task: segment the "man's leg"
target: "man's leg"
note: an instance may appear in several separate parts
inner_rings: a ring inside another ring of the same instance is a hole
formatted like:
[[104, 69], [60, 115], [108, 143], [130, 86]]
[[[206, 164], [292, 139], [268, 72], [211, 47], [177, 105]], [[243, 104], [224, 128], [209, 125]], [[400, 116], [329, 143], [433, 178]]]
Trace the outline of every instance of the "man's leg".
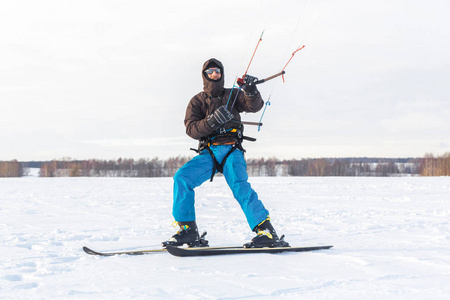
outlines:
[[247, 219], [249, 225], [252, 230], [267, 218], [269, 214], [268, 210], [264, 206], [261, 200], [259, 200], [257, 193], [252, 188], [248, 180], [247, 168], [243, 153], [239, 150], [235, 150], [228, 158], [224, 167], [224, 175], [228, 184], [232, 191], [235, 198], [240, 205]]
[[187, 222], [196, 220], [195, 213], [195, 193], [194, 189], [211, 177], [213, 166], [213, 162], [209, 153], [205, 149], [200, 155], [196, 156], [178, 170], [174, 177], [173, 202], [173, 208], [172, 213], [175, 220], [179, 222]]

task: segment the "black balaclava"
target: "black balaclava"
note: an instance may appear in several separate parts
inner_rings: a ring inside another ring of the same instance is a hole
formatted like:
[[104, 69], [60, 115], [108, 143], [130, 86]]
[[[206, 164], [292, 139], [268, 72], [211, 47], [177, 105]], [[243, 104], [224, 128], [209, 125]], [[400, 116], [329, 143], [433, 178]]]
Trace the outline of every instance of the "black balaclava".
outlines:
[[[212, 97], [216, 97], [221, 95], [224, 91], [224, 69], [222, 64], [219, 60], [212, 58], [211, 58], [203, 64], [202, 73], [203, 85], [203, 89], [205, 93]], [[210, 68], [219, 68], [221, 71], [221, 78], [218, 80], [214, 80], [210, 79], [204, 71]]]

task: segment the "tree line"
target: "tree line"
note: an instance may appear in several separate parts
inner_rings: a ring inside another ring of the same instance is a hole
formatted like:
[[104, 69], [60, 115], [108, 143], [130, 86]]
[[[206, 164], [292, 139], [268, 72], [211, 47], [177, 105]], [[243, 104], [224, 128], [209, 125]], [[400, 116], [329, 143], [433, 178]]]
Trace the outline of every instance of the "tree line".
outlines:
[[262, 159], [251, 159], [247, 161], [249, 166], [248, 171], [250, 176], [405, 176], [418, 175], [418, 171], [420, 167], [420, 159], [415, 158], [399, 159], [375, 158], [322, 158], [316, 159], [286, 160], [280, 161], [275, 158], [271, 158], [266, 160]]
[[[315, 158], [284, 160], [279, 160], [275, 157], [269, 158], [247, 158], [247, 169], [249, 176], [450, 176], [450, 152], [440, 156], [434, 156], [428, 153], [422, 158]], [[26, 175], [27, 168], [40, 168], [40, 177], [76, 177], [80, 176], [87, 177], [172, 177], [180, 167], [193, 157], [178, 156], [164, 160], [153, 158], [138, 159], [126, 158], [107, 160], [92, 159], [88, 160], [75, 160], [68, 158], [50, 161], [19, 162], [15, 160], [9, 161], [0, 161], [0, 177], [18, 177]]]
[[14, 160], [10, 161], [0, 161], [0, 177], [19, 177], [23, 176], [23, 164], [17, 161], [17, 160]]
[[421, 162], [420, 169], [420, 176], [450, 176], [450, 152], [436, 158], [433, 154], [425, 154], [425, 155]]
[[128, 177], [172, 177], [179, 168], [191, 158], [178, 156], [179, 157], [170, 158], [166, 160], [161, 160], [157, 158], [149, 159], [141, 159], [135, 160], [131, 158], [120, 158], [116, 160], [101, 160], [95, 159], [78, 161], [69, 159], [56, 160], [41, 163], [40, 168], [40, 177]]
[[[388, 176], [419, 175], [420, 159], [413, 158], [407, 159], [363, 158], [306, 159], [296, 160], [279, 160], [275, 158], [263, 159], [265, 158], [253, 159], [249, 158], [247, 162], [247, 169], [249, 176]], [[157, 158], [136, 160], [132, 159], [102, 160], [94, 160], [76, 161], [68, 159], [56, 160], [49, 162], [43, 162], [40, 167], [40, 177], [75, 177], [79, 176], [90, 177], [172, 177], [180, 167], [192, 158], [180, 156], [166, 160], [161, 160]]]

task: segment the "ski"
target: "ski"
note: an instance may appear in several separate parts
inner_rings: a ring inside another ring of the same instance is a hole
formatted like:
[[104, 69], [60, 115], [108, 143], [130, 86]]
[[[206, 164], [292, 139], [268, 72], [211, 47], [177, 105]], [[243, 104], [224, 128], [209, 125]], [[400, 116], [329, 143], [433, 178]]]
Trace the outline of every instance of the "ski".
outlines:
[[[158, 253], [167, 251], [166, 248], [157, 249], [143, 250], [124, 251], [112, 252], [103, 252], [95, 251], [85, 246], [82, 248], [84, 252], [90, 255], [104, 256], [125, 255], [141, 255]], [[195, 247], [195, 249], [203, 248], [220, 250], [221, 249], [228, 249], [230, 248], [233, 249], [237, 247]], [[191, 249], [193, 248], [189, 248], [187, 249]]]
[[302, 252], [322, 250], [327, 249], [331, 249], [332, 245], [326, 246], [299, 247], [285, 247], [263, 248], [252, 248], [236, 247], [210, 248], [206, 247], [200, 248], [182, 248], [169, 246], [166, 248], [169, 253], [175, 256], [183, 257], [188, 256], [206, 256], [219, 255], [240, 254], [271, 253], [294, 252]]
[[154, 253], [165, 252], [166, 250], [165, 248], [148, 250], [140, 250], [130, 251], [110, 252], [101, 252], [95, 251], [89, 248], [84, 246], [83, 249], [85, 253], [92, 255], [105, 256], [124, 255], [139, 255], [150, 254]]

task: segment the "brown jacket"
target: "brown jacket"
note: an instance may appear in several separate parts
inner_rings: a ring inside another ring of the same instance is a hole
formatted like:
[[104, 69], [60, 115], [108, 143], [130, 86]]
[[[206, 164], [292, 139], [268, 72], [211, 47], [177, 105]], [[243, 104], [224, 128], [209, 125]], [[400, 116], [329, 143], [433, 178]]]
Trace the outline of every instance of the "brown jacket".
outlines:
[[[259, 92], [253, 97], [245, 96], [243, 91], [239, 92], [238, 88], [230, 89], [224, 88], [224, 70], [221, 62], [214, 58], [205, 62], [202, 69], [202, 75], [204, 86], [203, 91], [194, 96], [190, 101], [187, 107], [184, 121], [186, 128], [186, 133], [194, 139], [199, 140], [212, 134], [215, 131], [207, 124], [206, 117], [213, 113], [219, 106], [226, 105], [232, 91], [228, 106], [228, 110], [232, 105], [237, 93], [239, 93], [231, 112], [234, 116], [233, 120], [240, 121], [241, 119], [239, 113], [244, 112], [257, 112], [263, 107], [264, 103]], [[222, 75], [220, 80], [216, 81], [210, 80], [204, 72], [212, 62], [219, 67]], [[225, 126], [226, 129], [236, 126], [237, 123], [230, 121]]]

